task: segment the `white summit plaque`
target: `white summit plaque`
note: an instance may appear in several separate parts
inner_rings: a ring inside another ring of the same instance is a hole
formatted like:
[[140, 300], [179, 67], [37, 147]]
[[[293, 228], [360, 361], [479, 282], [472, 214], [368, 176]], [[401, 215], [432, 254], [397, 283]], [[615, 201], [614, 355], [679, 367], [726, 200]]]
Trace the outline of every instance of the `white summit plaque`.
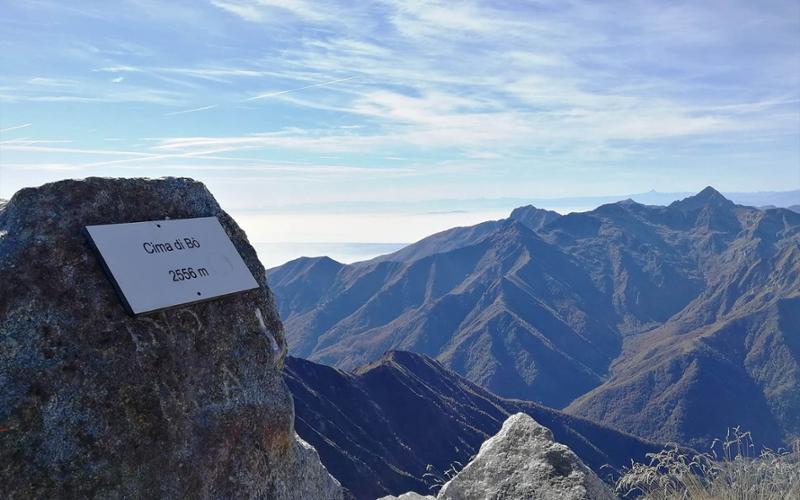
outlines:
[[243, 291], [255, 289], [259, 286], [216, 217], [197, 218], [86, 226], [86, 231], [122, 301], [128, 311], [135, 315], [208, 300]]

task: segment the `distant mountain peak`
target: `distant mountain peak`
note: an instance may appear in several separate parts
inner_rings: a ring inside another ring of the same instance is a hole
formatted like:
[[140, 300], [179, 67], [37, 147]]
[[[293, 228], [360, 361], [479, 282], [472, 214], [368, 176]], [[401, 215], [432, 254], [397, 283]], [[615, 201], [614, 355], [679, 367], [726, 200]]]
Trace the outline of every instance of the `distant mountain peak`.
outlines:
[[311, 268], [326, 269], [333, 269], [337, 270], [345, 265], [327, 256], [311, 257], [303, 256], [292, 260], [282, 265], [267, 270], [268, 275], [279, 271], [282, 269], [290, 269], [293, 274], [296, 274], [303, 270], [306, 270]]
[[407, 351], [391, 350], [387, 350], [380, 358], [373, 362], [364, 365], [371, 368], [376, 366], [389, 364], [394, 363], [403, 364], [407, 357], [412, 356], [419, 356]]
[[362, 374], [379, 367], [396, 365], [414, 371], [416, 371], [424, 366], [444, 369], [438, 361], [424, 354], [407, 351], [397, 350], [387, 350], [380, 358], [373, 362], [364, 365], [355, 369], [353, 373]]
[[532, 205], [528, 205], [516, 208], [512, 212], [509, 219], [518, 221], [530, 229], [535, 231], [543, 227], [553, 221], [561, 217], [561, 214], [554, 211], [538, 208]]
[[610, 213], [621, 213], [619, 208], [628, 209], [638, 207], [642, 207], [646, 206], [630, 198], [620, 200], [612, 203], [608, 203], [600, 206], [595, 209], [595, 212]]
[[311, 257], [307, 256], [303, 256], [296, 259], [295, 260], [299, 262], [307, 263], [312, 262], [317, 263], [317, 262], [338, 264], [341, 265], [338, 261], [328, 256], [319, 256]]
[[694, 197], [705, 199], [723, 199], [728, 201], [722, 194], [711, 186], [707, 186]]
[[380, 358], [379, 362], [396, 361], [404, 361], [412, 358], [421, 359], [427, 357], [423, 354], [410, 352], [411, 351], [404, 351], [395, 349], [391, 349], [386, 351], [382, 357]]
[[718, 191], [710, 186], [708, 186], [697, 194], [678, 201], [673, 202], [670, 207], [685, 211], [691, 211], [710, 206], [723, 207], [734, 206], [734, 203], [726, 198]]

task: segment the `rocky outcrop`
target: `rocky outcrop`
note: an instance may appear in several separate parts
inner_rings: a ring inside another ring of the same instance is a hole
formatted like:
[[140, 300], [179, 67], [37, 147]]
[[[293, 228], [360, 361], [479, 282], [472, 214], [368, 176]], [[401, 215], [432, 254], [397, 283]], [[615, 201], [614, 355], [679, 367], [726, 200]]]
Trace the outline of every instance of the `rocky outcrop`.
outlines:
[[[188, 179], [170, 178], [157, 180], [92, 178], [82, 181], [65, 181], [19, 191], [0, 212], [0, 476], [4, 496], [15, 498], [75, 497], [134, 498], [342, 498], [342, 489], [321, 465], [315, 451], [295, 436], [293, 402], [281, 375], [286, 349], [283, 329], [264, 277], [264, 271], [245, 235], [201, 183]], [[134, 318], [127, 315], [82, 232], [85, 225], [216, 215], [261, 288], [212, 301]]]
[[565, 445], [555, 442], [549, 429], [540, 425], [525, 413], [518, 413], [508, 418], [499, 433], [485, 442], [477, 456], [440, 490], [437, 498], [449, 500], [517, 499], [608, 500], [616, 498], [600, 479]]

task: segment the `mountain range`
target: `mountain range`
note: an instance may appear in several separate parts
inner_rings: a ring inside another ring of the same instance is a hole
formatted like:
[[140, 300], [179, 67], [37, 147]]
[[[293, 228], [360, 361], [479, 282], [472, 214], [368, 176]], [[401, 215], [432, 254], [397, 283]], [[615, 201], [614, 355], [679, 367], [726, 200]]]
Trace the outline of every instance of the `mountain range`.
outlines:
[[646, 453], [661, 450], [660, 446], [571, 415], [530, 402], [500, 398], [446, 369], [438, 362], [424, 355], [391, 350], [377, 361], [347, 372], [294, 357], [287, 358], [284, 375], [295, 401], [296, 429], [299, 435], [317, 449], [324, 465], [357, 498], [370, 499], [411, 491], [430, 494], [433, 481], [424, 476], [430, 472], [446, 479], [445, 471], [452, 468], [456, 472], [470, 461], [485, 440], [494, 435], [509, 416], [519, 412], [526, 413], [553, 432], [556, 441], [567, 445], [601, 477], [606, 477], [635, 460], [644, 462]]
[[[663, 192], [651, 190], [646, 192], [622, 193], [615, 195], [523, 198], [513, 197], [449, 198], [445, 199], [405, 200], [402, 204], [394, 200], [342, 201], [311, 203], [305, 202], [294, 204], [279, 203], [275, 204], [267, 200], [260, 204], [248, 207], [249, 210], [259, 210], [287, 212], [320, 213], [402, 213], [435, 214], [510, 210], [515, 207], [531, 203], [543, 208], [561, 211], [595, 207], [625, 199], [632, 199], [645, 205], [668, 205], [674, 201], [691, 196], [692, 192]], [[745, 192], [725, 191], [724, 196], [738, 204], [759, 207], [765, 206], [786, 207], [800, 204], [800, 189], [782, 191], [755, 191]]]
[[499, 396], [536, 401], [649, 439], [678, 442], [703, 448], [735, 424], [753, 432], [755, 442], [777, 447], [800, 432], [800, 214], [787, 209], [761, 209], [737, 205], [710, 187], [695, 195], [662, 207], [627, 200], [603, 205], [592, 211], [563, 215], [528, 206], [515, 209], [509, 218], [441, 232], [391, 254], [346, 266], [327, 258], [301, 258], [268, 271], [268, 279], [284, 322], [291, 354], [345, 369], [353, 369], [381, 358], [386, 350], [399, 349], [423, 353]]

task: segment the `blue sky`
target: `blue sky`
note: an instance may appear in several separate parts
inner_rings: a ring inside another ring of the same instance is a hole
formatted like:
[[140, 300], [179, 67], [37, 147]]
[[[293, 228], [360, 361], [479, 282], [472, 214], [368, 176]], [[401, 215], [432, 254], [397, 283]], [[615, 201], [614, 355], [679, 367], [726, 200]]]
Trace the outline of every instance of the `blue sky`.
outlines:
[[[800, 188], [800, 2], [570, 2], [437, 2], [403, 1], [342, 2], [291, 0], [95, 1], [1, 0], [0, 27], [0, 197], [8, 197], [19, 188], [67, 177], [188, 175], [206, 182], [225, 207], [235, 212], [294, 213], [313, 203], [318, 212], [331, 216], [342, 203], [380, 204], [478, 198], [534, 198], [658, 191], [696, 191], [709, 184], [725, 191], [783, 190]], [[374, 235], [383, 221], [337, 234], [287, 234], [298, 219], [288, 217], [277, 235], [262, 227], [267, 240], [406, 241], [415, 235]]]

